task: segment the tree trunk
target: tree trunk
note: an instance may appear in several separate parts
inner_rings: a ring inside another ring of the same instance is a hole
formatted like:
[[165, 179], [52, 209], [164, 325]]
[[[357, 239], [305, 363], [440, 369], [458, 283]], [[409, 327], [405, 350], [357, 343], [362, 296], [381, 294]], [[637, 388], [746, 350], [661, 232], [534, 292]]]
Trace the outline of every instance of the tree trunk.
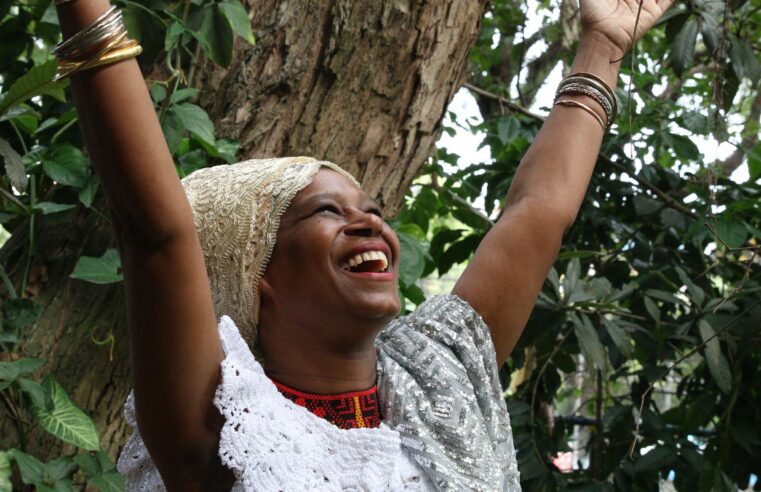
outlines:
[[[391, 216], [399, 210], [407, 188], [433, 150], [448, 103], [466, 75], [468, 53], [478, 33], [479, 21], [486, 7], [486, 0], [464, 2], [456, 0], [343, 0], [327, 1], [249, 0], [250, 16], [257, 41], [256, 46], [237, 45], [230, 68], [213, 67], [201, 61], [194, 71], [198, 80], [193, 83], [202, 90], [201, 102], [215, 122], [219, 136], [242, 140], [242, 158], [303, 154], [334, 161], [353, 173]], [[28, 290], [45, 310], [41, 318], [25, 333], [24, 354], [48, 360], [41, 373], [54, 373], [77, 403], [93, 416], [101, 436], [101, 444], [113, 457], [128, 435], [121, 414], [122, 404], [131, 385], [122, 286], [103, 287], [68, 278], [81, 254], [99, 256], [112, 241], [108, 223], [83, 208], [71, 222], [37, 228], [44, 235], [37, 238], [34, 278]], [[0, 260], [15, 280], [19, 276], [27, 242], [25, 233], [18, 231], [0, 251]], [[42, 458], [61, 453], [61, 446], [37, 430], [27, 437], [28, 451]], [[0, 407], [0, 448], [19, 442], [15, 426], [5, 407]]]

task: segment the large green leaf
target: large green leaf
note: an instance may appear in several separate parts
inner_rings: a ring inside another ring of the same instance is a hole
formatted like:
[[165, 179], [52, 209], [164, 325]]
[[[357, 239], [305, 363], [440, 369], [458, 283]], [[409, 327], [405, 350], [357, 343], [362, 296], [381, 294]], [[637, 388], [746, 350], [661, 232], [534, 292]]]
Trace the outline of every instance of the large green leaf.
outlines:
[[43, 407], [36, 405], [32, 405], [32, 412], [43, 428], [53, 435], [62, 440], [88, 450], [99, 450], [99, 440], [97, 431], [92, 420], [70, 400], [63, 387], [51, 376], [47, 376], [42, 383], [42, 388], [49, 397], [51, 402], [50, 407]]
[[11, 462], [11, 456], [9, 452], [5, 451], [0, 451], [0, 492], [12, 492], [12, 484], [10, 478], [12, 473]]
[[193, 35], [197, 39], [207, 56], [214, 62], [223, 66], [228, 66], [232, 58], [233, 42], [234, 34], [230, 22], [218, 4], [210, 3], [197, 10], [189, 16], [187, 24]]
[[179, 103], [171, 106], [165, 115], [162, 121], [162, 127], [169, 146], [172, 152], [176, 152], [179, 148], [182, 136], [187, 131], [195, 135], [196, 137], [212, 146], [215, 144], [214, 130], [214, 126], [207, 113], [197, 105], [189, 103]]
[[32, 373], [44, 364], [45, 360], [37, 358], [24, 358], [12, 362], [6, 361], [0, 361], [0, 382], [11, 382], [16, 380], [20, 375]]
[[125, 488], [125, 480], [123, 476], [118, 473], [114, 464], [106, 454], [102, 451], [97, 451], [94, 455], [90, 454], [80, 454], [73, 457], [74, 461], [84, 473], [87, 479], [89, 484], [96, 487], [103, 492], [123, 492]]
[[72, 186], [79, 188], [83, 187], [87, 184], [90, 173], [90, 167], [87, 159], [81, 150], [68, 143], [53, 147], [43, 154], [42, 161], [43, 169], [49, 177], [60, 184]]
[[71, 277], [93, 283], [100, 284], [107, 284], [119, 282], [123, 280], [123, 276], [121, 272], [121, 261], [117, 249], [109, 249], [100, 257], [95, 257], [81, 256], [77, 263]]
[[753, 85], [757, 85], [761, 74], [761, 63], [759, 63], [758, 55], [754, 51], [752, 46], [748, 40], [732, 35], [730, 38], [730, 56], [732, 67], [739, 80], [746, 78], [750, 80]]
[[584, 314], [578, 316], [574, 313], [571, 317], [574, 327], [575, 334], [584, 355], [598, 370], [605, 370], [606, 366], [607, 355], [605, 349], [600, 341], [598, 334], [588, 317]]
[[715, 226], [716, 233], [723, 242], [730, 248], [738, 248], [744, 245], [747, 238], [747, 230], [741, 222], [731, 219], [725, 219], [717, 222]]
[[11, 449], [9, 452], [13, 457], [21, 473], [22, 481], [26, 484], [31, 484], [38, 483], [43, 481], [45, 465], [39, 460], [33, 456], [22, 452], [16, 449]]
[[4, 160], [6, 174], [10, 181], [12, 186], [22, 193], [26, 191], [28, 179], [20, 154], [17, 153], [5, 139], [0, 138], [0, 156], [2, 156]]
[[252, 45], [255, 41], [248, 15], [243, 5], [237, 0], [223, 0], [219, 5], [219, 7], [229, 22], [234, 32]]
[[722, 352], [719, 340], [712, 326], [706, 320], [700, 319], [698, 326], [700, 335], [705, 345], [704, 351], [706, 360], [710, 373], [721, 390], [726, 393], [730, 391], [732, 382], [732, 378], [729, 364]]
[[64, 103], [65, 97], [63, 90], [65, 84], [53, 84], [52, 79], [57, 69], [57, 64], [56, 60], [49, 60], [48, 62], [34, 67], [13, 83], [0, 99], [0, 116], [10, 108], [27, 100], [35, 96], [44, 95], [50, 95]]
[[696, 17], [690, 16], [683, 25], [675, 37], [671, 48], [670, 59], [674, 71], [680, 78], [684, 71], [692, 65], [693, 60], [693, 56], [699, 25]]
[[412, 236], [404, 232], [398, 231], [398, 235], [401, 247], [401, 253], [399, 261], [399, 271], [398, 273], [400, 282], [405, 286], [409, 286], [415, 283], [419, 279], [423, 272], [425, 264], [425, 250], [421, 243]]

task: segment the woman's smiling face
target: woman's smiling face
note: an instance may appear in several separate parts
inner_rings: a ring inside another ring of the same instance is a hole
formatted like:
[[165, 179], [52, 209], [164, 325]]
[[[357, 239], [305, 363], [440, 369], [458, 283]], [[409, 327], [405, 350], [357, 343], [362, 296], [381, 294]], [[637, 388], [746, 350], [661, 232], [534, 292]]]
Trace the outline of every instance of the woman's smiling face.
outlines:
[[[321, 168], [315, 175], [312, 183], [297, 194], [282, 217], [273, 254], [260, 286], [264, 309], [288, 310], [287, 317], [299, 324], [307, 325], [321, 319], [327, 323], [344, 319], [348, 316], [355, 319], [366, 319], [373, 327], [380, 321], [389, 322], [400, 310], [397, 282], [400, 248], [397, 236], [382, 218], [380, 208], [364, 191], [344, 176], [328, 168]], [[277, 317], [283, 319], [282, 311]]]

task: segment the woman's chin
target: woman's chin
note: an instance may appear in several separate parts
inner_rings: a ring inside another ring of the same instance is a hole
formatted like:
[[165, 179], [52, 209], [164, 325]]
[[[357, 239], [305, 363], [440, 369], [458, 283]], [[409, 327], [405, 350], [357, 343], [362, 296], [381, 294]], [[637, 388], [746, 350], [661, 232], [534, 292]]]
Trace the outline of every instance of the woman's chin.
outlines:
[[399, 314], [401, 307], [401, 303], [397, 292], [392, 293], [376, 293], [361, 295], [355, 295], [349, 302], [350, 309], [353, 314], [361, 318], [377, 320], [382, 319], [389, 321]]

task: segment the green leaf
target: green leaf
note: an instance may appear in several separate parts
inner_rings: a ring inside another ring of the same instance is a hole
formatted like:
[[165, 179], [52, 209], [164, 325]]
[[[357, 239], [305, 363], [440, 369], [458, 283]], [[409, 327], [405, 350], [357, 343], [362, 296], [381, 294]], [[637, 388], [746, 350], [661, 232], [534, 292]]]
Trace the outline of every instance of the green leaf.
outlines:
[[676, 450], [666, 446], [662, 446], [658, 445], [651, 450], [646, 454], [638, 458], [635, 463], [635, 469], [637, 473], [662, 469], [670, 465], [677, 457]]
[[757, 143], [752, 149], [748, 151], [747, 157], [747, 161], [749, 170], [750, 180], [754, 181], [760, 177], [761, 177], [761, 143]]
[[[176, 104], [195, 97], [199, 94], [200, 90], [196, 88], [183, 88], [177, 90], [171, 95], [170, 102], [172, 104]], [[160, 85], [156, 85], [157, 87], [161, 87]]]
[[730, 57], [732, 67], [739, 80], [746, 78], [750, 80], [753, 85], [756, 85], [761, 77], [761, 65], [756, 54], [755, 55], [752, 45], [746, 40], [733, 35], [730, 38]]
[[14, 330], [19, 330], [33, 324], [38, 319], [42, 312], [42, 306], [27, 298], [18, 298], [5, 301], [2, 306], [3, 318], [3, 323], [8, 327]]
[[422, 244], [412, 236], [406, 233], [399, 231], [397, 234], [399, 238], [401, 249], [401, 253], [399, 261], [399, 280], [402, 285], [409, 286], [413, 284], [419, 279], [423, 272], [425, 264], [425, 250]]
[[637, 214], [642, 216], [651, 214], [659, 210], [662, 206], [659, 202], [655, 200], [641, 195], [638, 195], [633, 198], [633, 201]]
[[76, 208], [76, 205], [72, 204], [64, 204], [48, 202], [37, 202], [34, 206], [34, 210], [40, 210], [44, 215], [56, 213], [65, 211], [70, 210]]
[[18, 378], [18, 385], [22, 390], [30, 399], [33, 405], [40, 407], [52, 408], [52, 401], [47, 393], [46, 393], [41, 384], [33, 380], [25, 378]]
[[51, 376], [47, 376], [42, 384], [43, 389], [52, 402], [52, 408], [42, 407], [32, 404], [32, 412], [43, 428], [53, 435], [64, 441], [88, 450], [99, 450], [99, 440], [97, 431], [93, 422], [88, 416], [71, 401], [62, 386]]
[[45, 359], [31, 358], [24, 358], [12, 362], [0, 361], [0, 381], [10, 382], [16, 380], [20, 375], [32, 373], [45, 363]]
[[556, 261], [561, 261], [576, 258], [585, 258], [605, 255], [607, 253], [603, 251], [583, 250], [573, 250], [560, 253], [557, 257]]
[[83, 188], [79, 191], [78, 196], [79, 201], [87, 207], [90, 208], [97, 191], [99, 184], [98, 178], [96, 174], [92, 174]]
[[747, 238], [747, 230], [741, 222], [730, 219], [725, 219], [716, 223], [715, 228], [717, 234], [722, 241], [730, 248], [738, 248], [743, 246]]
[[0, 153], [4, 160], [6, 174], [8, 177], [12, 186], [17, 190], [23, 194], [26, 190], [28, 180], [21, 156], [15, 151], [5, 139], [0, 138]]
[[189, 15], [187, 24], [193, 36], [197, 39], [206, 55], [216, 64], [226, 66], [230, 64], [232, 57], [234, 35], [230, 23], [220, 8], [218, 4], [208, 4]]
[[581, 349], [588, 361], [591, 361], [596, 368], [600, 370], [604, 370], [606, 366], [606, 361], [607, 357], [606, 352], [600, 340], [597, 332], [588, 317], [584, 314], [578, 316], [574, 313], [571, 317], [574, 327], [575, 334], [580, 345]]
[[36, 96], [43, 95], [49, 95], [64, 103], [65, 99], [64, 90], [65, 84], [53, 84], [52, 79], [57, 69], [57, 61], [53, 59], [41, 65], [36, 66], [31, 69], [23, 76], [16, 80], [4, 94], [0, 100], [0, 116], [12, 107]]
[[86, 185], [90, 174], [90, 167], [87, 159], [81, 150], [68, 143], [66, 144], [58, 145], [45, 152], [42, 158], [43, 169], [50, 178], [59, 183], [80, 188]]
[[8, 451], [13, 457], [21, 473], [22, 481], [26, 484], [31, 484], [43, 482], [45, 465], [39, 460], [33, 456], [22, 452], [16, 449], [12, 449]]
[[118, 471], [115, 470], [106, 472], [101, 475], [89, 479], [87, 482], [96, 487], [103, 492], [124, 492], [126, 483], [125, 484], [125, 479]]
[[521, 127], [520, 121], [516, 117], [510, 116], [504, 116], [498, 120], [497, 129], [498, 136], [501, 142], [506, 145], [510, 143], [520, 133]]
[[653, 301], [648, 297], [644, 297], [643, 300], [646, 309], [648, 313], [656, 322], [660, 322], [661, 315], [660, 310], [654, 301]]
[[709, 371], [720, 389], [725, 393], [729, 393], [731, 389], [731, 374], [728, 362], [721, 351], [719, 340], [713, 328], [705, 319], [701, 319], [698, 324], [699, 331], [702, 339], [705, 345], [704, 352]]
[[12, 492], [12, 484], [10, 478], [12, 473], [11, 462], [11, 456], [10, 452], [6, 451], [0, 451], [0, 492]]
[[248, 43], [253, 45], [255, 41], [248, 15], [243, 5], [238, 0], [223, 0], [219, 5], [219, 7], [229, 22], [234, 32], [248, 42]]
[[163, 129], [171, 150], [174, 154], [179, 147], [182, 135], [187, 130], [203, 141], [213, 146], [215, 142], [214, 133], [214, 126], [205, 111], [197, 105], [189, 103], [179, 103], [181, 104], [172, 105], [165, 115], [161, 125]]
[[691, 16], [682, 26], [674, 39], [670, 54], [670, 59], [672, 67], [677, 76], [681, 77], [684, 71], [692, 65], [693, 60], [693, 56], [699, 25], [697, 19]]
[[610, 337], [614, 344], [623, 355], [628, 358], [632, 358], [634, 355], [634, 349], [631, 337], [628, 337], [625, 331], [613, 321], [605, 318], [603, 318], [603, 322]]
[[109, 249], [100, 257], [95, 257], [81, 256], [77, 263], [71, 277], [93, 283], [100, 284], [107, 284], [119, 282], [123, 280], [123, 276], [121, 272], [121, 262], [119, 254], [116, 249]]

